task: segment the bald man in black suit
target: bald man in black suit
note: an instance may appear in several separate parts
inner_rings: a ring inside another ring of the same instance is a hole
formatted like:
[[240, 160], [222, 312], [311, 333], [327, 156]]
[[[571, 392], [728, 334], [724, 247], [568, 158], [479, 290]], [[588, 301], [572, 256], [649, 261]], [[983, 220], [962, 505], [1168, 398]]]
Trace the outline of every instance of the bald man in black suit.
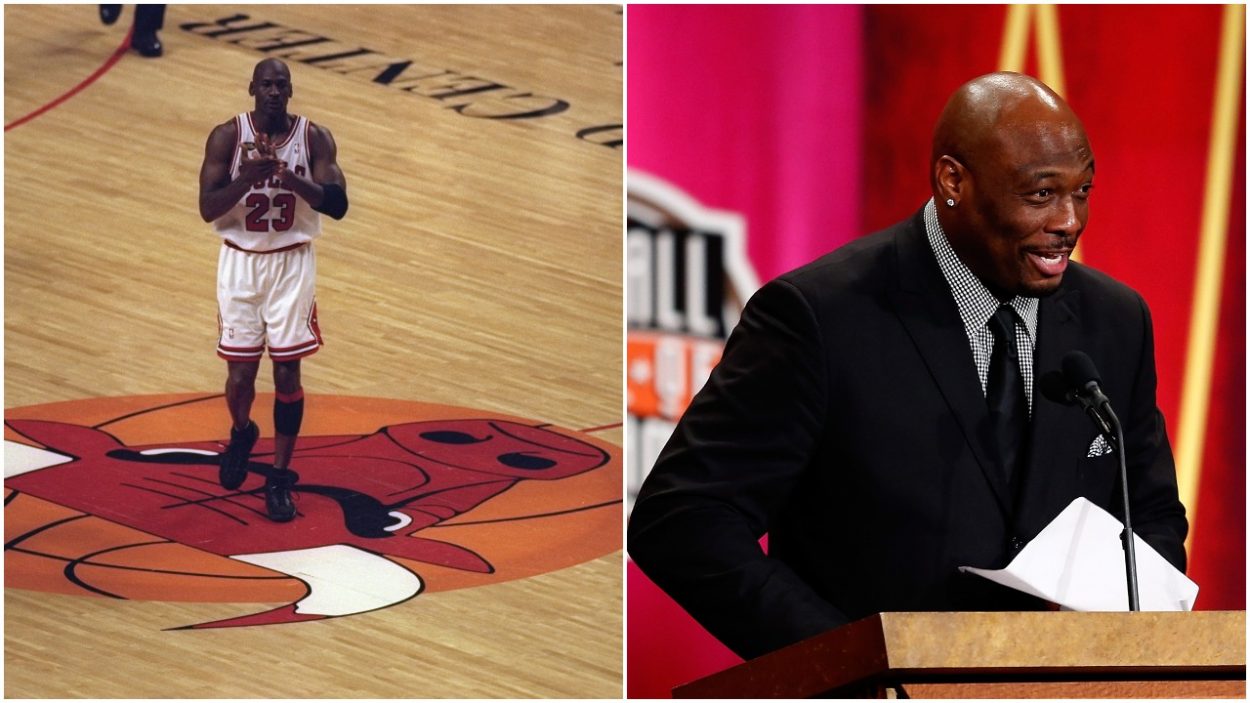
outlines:
[[[1156, 379], [1151, 318], [1143, 298], [1126, 286], [1068, 259], [1088, 219], [1095, 160], [1081, 122], [1064, 101], [1044, 84], [1017, 73], [995, 73], [972, 80], [953, 94], [935, 128], [930, 174], [933, 198], [910, 219], [854, 242], [763, 286], [748, 303], [719, 364], [680, 422], [642, 488], [629, 521], [628, 549], [637, 565], [722, 642], [747, 659], [876, 612], [929, 610], [1035, 610], [1048, 604], [956, 570], [962, 565], [999, 569], [1079, 495], [1121, 517], [1117, 460], [1083, 412], [1041, 398], [1039, 378], [1072, 349], [1086, 352], [1102, 372], [1102, 386], [1124, 424], [1134, 531], [1182, 571], [1187, 522], [1177, 494], [1174, 460], [1155, 397]], [[756, 542], [769, 534], [767, 556]]]

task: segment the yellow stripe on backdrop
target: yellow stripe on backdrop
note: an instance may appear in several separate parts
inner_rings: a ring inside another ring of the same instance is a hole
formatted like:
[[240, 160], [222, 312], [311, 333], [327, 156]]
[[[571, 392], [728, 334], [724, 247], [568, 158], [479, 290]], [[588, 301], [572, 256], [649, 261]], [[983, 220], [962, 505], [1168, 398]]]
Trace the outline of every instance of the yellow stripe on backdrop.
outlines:
[[[1183, 384], [1177, 444], [1177, 463], [1180, 497], [1189, 512], [1191, 527], [1194, 521], [1205, 439], [1222, 286], [1229, 211], [1232, 197], [1232, 181], [1243, 73], [1245, 7], [1229, 4], [1224, 10], [1200, 235]], [[1186, 547], [1191, 548], [1194, 533], [1191, 528]]]
[[1008, 5], [997, 70], [1023, 72], [1027, 50], [1030, 25], [1033, 29], [1038, 52], [1039, 78], [1060, 95], [1064, 95], [1065, 87], [1060, 30], [1058, 20], [1058, 11], [1055, 5]]
[[1034, 7], [1035, 25], [1035, 36], [1038, 50], [1039, 78], [1060, 95], [1064, 95], [1066, 91], [1057, 7], [1053, 5], [1038, 5]]
[[1030, 5], [1008, 5], [998, 66], [998, 70], [1019, 72], [1023, 71], [1032, 11]]

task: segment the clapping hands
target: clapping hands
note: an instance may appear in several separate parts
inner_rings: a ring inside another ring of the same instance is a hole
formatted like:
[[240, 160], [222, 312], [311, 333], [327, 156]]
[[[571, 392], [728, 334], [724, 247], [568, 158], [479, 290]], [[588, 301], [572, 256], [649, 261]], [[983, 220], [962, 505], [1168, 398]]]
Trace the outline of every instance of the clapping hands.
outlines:
[[285, 169], [285, 163], [280, 161], [275, 154], [273, 145], [265, 134], [258, 134], [253, 149], [246, 149], [240, 161], [240, 177], [250, 183], [258, 183], [266, 180]]
[[292, 189], [292, 182], [298, 177], [289, 169], [286, 161], [278, 158], [274, 144], [266, 133], [257, 134], [253, 147], [246, 152], [240, 162], [240, 176], [250, 183], [262, 182], [276, 175], [282, 187]]

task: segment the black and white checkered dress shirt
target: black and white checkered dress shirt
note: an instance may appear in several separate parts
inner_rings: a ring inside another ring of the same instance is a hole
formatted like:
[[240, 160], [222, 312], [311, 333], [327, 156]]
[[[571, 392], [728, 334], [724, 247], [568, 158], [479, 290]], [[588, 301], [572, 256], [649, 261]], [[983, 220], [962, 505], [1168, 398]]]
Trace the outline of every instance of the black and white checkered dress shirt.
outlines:
[[[926, 205], [923, 214], [928, 240], [957, 305], [971, 349], [984, 394], [986, 394], [988, 371], [995, 338], [987, 323], [1001, 303], [956, 255], [938, 221], [935, 202], [931, 198]], [[1007, 302], [1019, 314], [1016, 323], [1016, 338], [1023, 382], [1030, 416], [1033, 404], [1034, 372], [1033, 368], [1038, 319], [1038, 298], [1017, 296]]]

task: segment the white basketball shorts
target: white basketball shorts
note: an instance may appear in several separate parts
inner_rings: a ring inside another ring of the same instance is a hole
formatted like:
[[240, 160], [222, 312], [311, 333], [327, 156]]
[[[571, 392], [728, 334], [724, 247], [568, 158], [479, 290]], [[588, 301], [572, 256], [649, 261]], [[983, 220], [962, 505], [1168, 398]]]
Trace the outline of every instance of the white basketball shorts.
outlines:
[[318, 324], [315, 297], [315, 253], [311, 242], [291, 249], [262, 253], [244, 251], [223, 243], [220, 251], [217, 283], [219, 336], [217, 355], [228, 361], [259, 361], [267, 347], [272, 361], [293, 361], [315, 353], [323, 343]]

